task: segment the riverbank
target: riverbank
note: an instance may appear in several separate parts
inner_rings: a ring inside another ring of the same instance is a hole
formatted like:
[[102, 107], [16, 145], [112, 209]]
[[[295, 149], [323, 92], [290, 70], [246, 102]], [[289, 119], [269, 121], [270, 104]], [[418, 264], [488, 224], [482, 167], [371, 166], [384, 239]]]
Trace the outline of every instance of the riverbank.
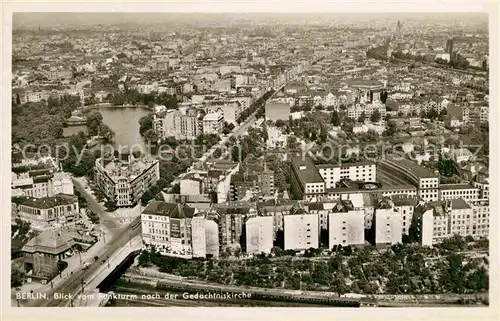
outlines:
[[477, 306], [488, 306], [488, 292], [473, 294], [430, 294], [408, 295], [387, 295], [383, 294], [365, 295], [350, 293], [339, 296], [333, 292], [327, 292], [295, 290], [282, 290], [243, 286], [230, 286], [214, 283], [190, 280], [190, 279], [158, 272], [152, 269], [132, 268], [124, 274], [121, 280], [117, 282], [117, 290], [129, 289], [124, 292], [134, 292], [130, 289], [136, 288], [141, 290], [135, 292], [141, 292], [148, 291], [154, 293], [159, 291], [159, 283], [164, 290], [183, 292], [181, 288], [189, 289], [189, 291], [205, 291], [218, 292], [222, 291], [235, 292], [246, 292], [254, 294], [254, 298], [260, 296], [267, 301], [271, 301], [275, 300], [282, 302], [278, 297], [286, 296], [292, 301], [287, 303], [307, 304], [308, 302], [299, 302], [308, 299], [312, 301], [318, 300], [317, 305], [337, 305], [335, 304], [327, 304], [328, 301], [336, 300], [350, 302], [372, 302], [380, 307], [427, 307], [466, 306], [470, 307]]

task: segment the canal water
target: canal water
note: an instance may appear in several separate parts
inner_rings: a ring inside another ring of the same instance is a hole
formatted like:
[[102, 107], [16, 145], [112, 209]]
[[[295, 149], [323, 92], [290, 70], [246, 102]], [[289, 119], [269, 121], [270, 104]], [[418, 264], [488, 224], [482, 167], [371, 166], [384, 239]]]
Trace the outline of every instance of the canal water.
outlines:
[[[144, 152], [149, 153], [146, 149], [146, 144], [139, 131], [139, 119], [144, 116], [147, 116], [151, 111], [144, 107], [113, 107], [103, 106], [98, 108], [103, 117], [103, 122], [111, 128], [115, 133], [114, 141], [115, 143], [115, 147], [127, 147], [129, 148], [134, 145], [139, 146]], [[64, 136], [70, 136], [81, 131], [87, 132], [86, 125], [81, 126], [73, 126], [64, 128]], [[139, 147], [135, 147], [136, 150]]]

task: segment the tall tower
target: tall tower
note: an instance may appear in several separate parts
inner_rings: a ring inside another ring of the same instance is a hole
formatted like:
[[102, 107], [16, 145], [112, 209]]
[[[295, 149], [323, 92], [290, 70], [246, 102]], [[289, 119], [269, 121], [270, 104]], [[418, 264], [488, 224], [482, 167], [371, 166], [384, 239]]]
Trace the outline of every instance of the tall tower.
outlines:
[[446, 51], [450, 56], [450, 60], [453, 53], [453, 42], [454, 42], [453, 38], [451, 38], [447, 40], [446, 45]]
[[397, 22], [396, 32], [396, 36], [399, 40], [402, 36], [402, 25], [399, 19]]

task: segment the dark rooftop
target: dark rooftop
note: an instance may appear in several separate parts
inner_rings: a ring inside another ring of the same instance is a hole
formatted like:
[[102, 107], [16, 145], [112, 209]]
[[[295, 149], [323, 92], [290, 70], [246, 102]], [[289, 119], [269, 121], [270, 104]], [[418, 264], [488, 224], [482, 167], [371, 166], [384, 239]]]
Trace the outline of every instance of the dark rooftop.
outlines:
[[196, 209], [185, 206], [181, 204], [169, 203], [158, 201], [153, 201], [143, 210], [142, 214], [146, 214], [167, 216], [171, 218], [192, 218], [194, 214]]
[[78, 198], [74, 195], [64, 194], [59, 194], [52, 197], [36, 198], [21, 196], [11, 198], [12, 203], [42, 209], [47, 209], [52, 208], [56, 206], [66, 205], [70, 205], [78, 202]]

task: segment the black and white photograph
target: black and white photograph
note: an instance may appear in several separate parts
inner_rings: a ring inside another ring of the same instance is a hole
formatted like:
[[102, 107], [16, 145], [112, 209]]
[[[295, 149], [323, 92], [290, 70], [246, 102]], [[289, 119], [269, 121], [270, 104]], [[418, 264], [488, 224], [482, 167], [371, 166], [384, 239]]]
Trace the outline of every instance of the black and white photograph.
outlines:
[[498, 88], [490, 87], [490, 73], [497, 75], [497, 56], [491, 56], [491, 15], [486, 12], [354, 12], [331, 11], [279, 12], [205, 12], [188, 7], [180, 13], [167, 10], [79, 12], [13, 12], [10, 60], [9, 96], [3, 97], [10, 119], [3, 131], [3, 155], [11, 162], [2, 170], [3, 186], [11, 185], [5, 195], [3, 226], [8, 239], [10, 284], [8, 302], [12, 310], [34, 307], [140, 308], [153, 307], [197, 307], [361, 309], [366, 313], [379, 308], [451, 308], [459, 315], [462, 308], [487, 309], [498, 304], [489, 291], [499, 286], [490, 277], [499, 273], [490, 266], [490, 235], [499, 233], [490, 214], [490, 169], [495, 166], [490, 145], [490, 122], [494, 123], [490, 94], [498, 101]]

